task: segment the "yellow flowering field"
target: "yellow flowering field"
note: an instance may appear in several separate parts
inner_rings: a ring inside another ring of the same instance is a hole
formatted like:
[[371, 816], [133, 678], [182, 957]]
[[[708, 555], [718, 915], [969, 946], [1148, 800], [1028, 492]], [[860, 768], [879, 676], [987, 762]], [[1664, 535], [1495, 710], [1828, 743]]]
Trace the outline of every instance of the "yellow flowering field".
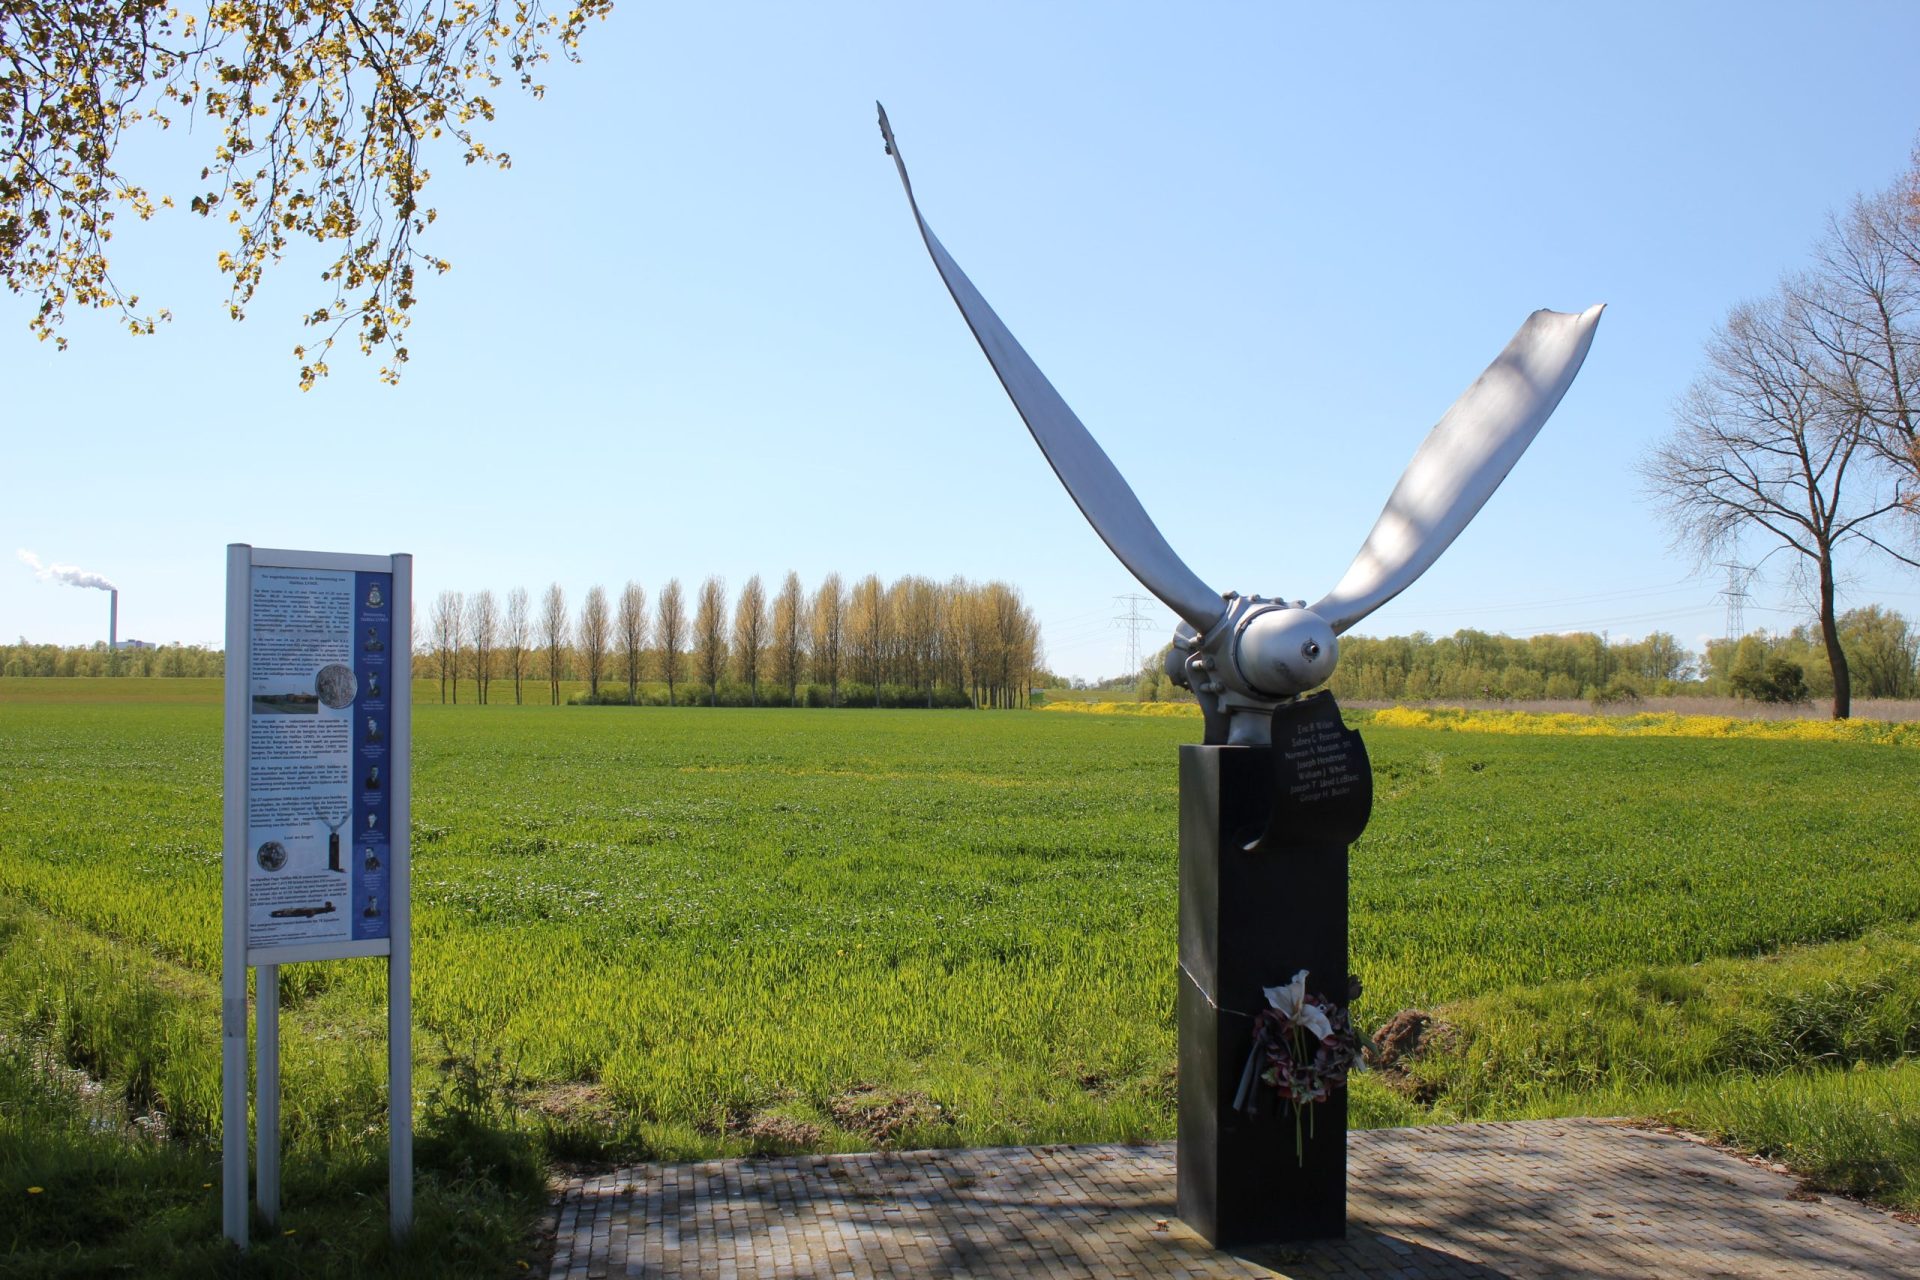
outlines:
[[1914, 747], [1920, 745], [1920, 723], [1861, 720], [1751, 720], [1732, 717], [1654, 712], [1623, 716], [1611, 716], [1468, 709], [1453, 707], [1416, 708], [1392, 707], [1373, 712], [1366, 723], [1380, 727], [1520, 735], [1564, 735], [1604, 737], [1731, 738], [1806, 741], [1837, 741]]
[[[1536, 736], [1642, 737], [1854, 742], [1909, 747], [1920, 746], [1920, 722], [1896, 722], [1860, 719], [1837, 721], [1826, 719], [1759, 720], [1725, 716], [1649, 712], [1631, 715], [1592, 715], [1441, 707], [1391, 707], [1373, 711], [1348, 708], [1344, 713], [1351, 723], [1387, 728]], [[1039, 710], [1077, 714], [1185, 718], [1199, 718], [1199, 706], [1191, 702], [1101, 702], [1049, 702]]]
[[1200, 712], [1198, 705], [1191, 701], [1163, 702], [1128, 702], [1103, 701], [1099, 702], [1049, 702], [1036, 709], [1045, 711], [1101, 715], [1126, 715], [1156, 717], [1184, 717], [1199, 718]]

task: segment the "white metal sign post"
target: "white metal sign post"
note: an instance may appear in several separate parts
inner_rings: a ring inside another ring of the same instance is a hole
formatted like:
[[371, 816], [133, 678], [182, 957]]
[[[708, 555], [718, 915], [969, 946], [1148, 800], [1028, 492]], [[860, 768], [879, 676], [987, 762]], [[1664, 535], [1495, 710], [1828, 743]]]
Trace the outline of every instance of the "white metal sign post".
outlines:
[[225, 713], [223, 943], [223, 1218], [225, 1235], [244, 1248], [248, 1237], [247, 967], [255, 968], [257, 1202], [267, 1222], [276, 1220], [280, 1202], [279, 964], [358, 957], [388, 957], [390, 1218], [395, 1237], [405, 1235], [413, 1219], [409, 844], [410, 821], [411, 555], [374, 556], [264, 549], [234, 543], [228, 547]]

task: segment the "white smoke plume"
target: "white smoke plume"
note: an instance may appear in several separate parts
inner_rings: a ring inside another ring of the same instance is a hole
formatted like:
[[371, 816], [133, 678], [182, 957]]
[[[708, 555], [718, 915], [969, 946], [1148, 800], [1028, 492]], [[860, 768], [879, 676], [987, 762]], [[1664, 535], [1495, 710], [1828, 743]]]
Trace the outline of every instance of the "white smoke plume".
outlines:
[[72, 586], [110, 591], [116, 590], [115, 585], [104, 576], [75, 566], [56, 563], [44, 564], [37, 555], [28, 550], [20, 549], [17, 553], [18, 558], [33, 569], [40, 580], [56, 582]]

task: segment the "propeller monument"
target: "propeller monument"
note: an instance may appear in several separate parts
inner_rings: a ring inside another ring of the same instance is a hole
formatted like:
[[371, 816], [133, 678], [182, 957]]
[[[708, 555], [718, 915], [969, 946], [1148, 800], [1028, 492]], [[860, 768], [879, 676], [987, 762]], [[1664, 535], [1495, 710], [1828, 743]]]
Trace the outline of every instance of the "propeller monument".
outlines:
[[1360, 988], [1348, 978], [1348, 850], [1371, 814], [1373, 776], [1359, 734], [1346, 727], [1326, 684], [1337, 666], [1340, 636], [1412, 585], [1459, 535], [1504, 480], [1565, 395], [1589, 350], [1603, 308], [1573, 314], [1537, 310], [1427, 435], [1343, 577], [1315, 603], [1214, 590], [1173, 551], [1114, 464], [945, 249], [921, 213], [884, 107], [878, 119], [924, 243], [945, 285], [1036, 442], [1087, 520], [1125, 567], [1179, 617], [1166, 671], [1201, 704], [1204, 741], [1180, 748], [1178, 1213], [1219, 1247], [1345, 1234], [1345, 1078], [1361, 1051], [1348, 1006]]

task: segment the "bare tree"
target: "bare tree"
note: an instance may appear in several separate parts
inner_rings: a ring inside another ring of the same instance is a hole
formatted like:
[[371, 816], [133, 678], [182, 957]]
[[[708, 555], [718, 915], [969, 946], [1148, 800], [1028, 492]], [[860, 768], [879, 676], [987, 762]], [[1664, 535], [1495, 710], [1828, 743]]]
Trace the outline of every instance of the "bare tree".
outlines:
[[615, 640], [626, 680], [628, 705], [633, 705], [637, 698], [637, 689], [648, 633], [647, 609], [644, 589], [629, 579], [620, 595], [614, 626]]
[[560, 700], [560, 686], [564, 671], [564, 660], [570, 641], [569, 620], [565, 594], [559, 583], [551, 583], [544, 595], [541, 623], [541, 636], [545, 652], [551, 704], [558, 705]]
[[448, 697], [448, 681], [451, 676], [453, 691], [453, 702], [457, 704], [459, 661], [464, 631], [464, 597], [458, 592], [443, 589], [436, 597], [431, 618], [432, 639], [439, 672], [441, 702], [446, 704]]
[[733, 631], [733, 655], [737, 673], [749, 687], [751, 704], [757, 708], [757, 691], [762, 655], [767, 647], [768, 622], [764, 590], [759, 575], [755, 574], [745, 584], [736, 603]]
[[1884, 482], [1873, 466], [1870, 425], [1853, 402], [1834, 392], [1848, 377], [1818, 336], [1821, 317], [1796, 288], [1784, 288], [1763, 301], [1737, 307], [1707, 344], [1708, 370], [1692, 387], [1676, 410], [1675, 430], [1639, 467], [1649, 492], [1661, 503], [1679, 541], [1705, 558], [1746, 531], [1758, 531], [1804, 559], [1817, 580], [1817, 610], [1822, 638], [1833, 677], [1833, 717], [1850, 715], [1850, 676], [1837, 625], [1835, 555], [1850, 543], [1864, 542], [1913, 565], [1870, 533], [1875, 522], [1901, 508], [1901, 485]]
[[898, 597], [896, 622], [910, 685], [924, 689], [927, 707], [932, 708], [941, 659], [943, 597], [940, 587], [926, 578], [910, 576], [897, 585]]
[[877, 576], [870, 574], [858, 582], [852, 590], [848, 610], [850, 617], [848, 628], [850, 654], [855, 671], [871, 684], [875, 708], [880, 706], [886, 654], [891, 635], [885, 590]]
[[953, 688], [967, 695], [972, 687], [973, 653], [969, 643], [973, 588], [964, 578], [956, 576], [945, 585], [942, 594], [939, 653], [942, 680]]
[[508, 595], [505, 626], [503, 638], [513, 679], [515, 706], [522, 703], [522, 680], [526, 654], [531, 636], [528, 593], [524, 587], [514, 587]]
[[805, 603], [801, 581], [797, 573], [790, 570], [774, 603], [772, 618], [772, 676], [775, 683], [787, 689], [790, 705], [798, 705], [797, 686], [802, 676], [805, 663]]
[[467, 630], [473, 655], [473, 668], [477, 689], [477, 701], [484, 706], [488, 700], [493, 661], [499, 627], [498, 609], [495, 596], [490, 589], [484, 589], [473, 597], [469, 605]]
[[991, 584], [970, 587], [964, 606], [965, 632], [963, 640], [973, 699], [977, 708], [986, 709], [994, 705], [993, 692], [997, 661], [993, 615], [989, 595]]
[[442, 591], [435, 597], [430, 620], [433, 652], [439, 676], [440, 702], [445, 705], [447, 699], [447, 671], [452, 647], [453, 605], [454, 592]]
[[885, 631], [880, 662], [888, 684], [915, 687], [914, 648], [906, 630], [909, 618], [908, 598], [911, 576], [898, 578], [884, 592]]
[[586, 669], [590, 698], [597, 699], [599, 682], [605, 665], [610, 639], [610, 618], [606, 594], [603, 588], [595, 584], [588, 592], [582, 606], [576, 630], [576, 636], [581, 657]]
[[662, 674], [668, 686], [669, 705], [675, 705], [675, 687], [681, 667], [682, 657], [685, 651], [687, 620], [685, 615], [682, 588], [677, 578], [672, 578], [662, 590], [657, 604], [656, 639], [660, 651]]
[[727, 657], [725, 591], [723, 580], [709, 576], [701, 585], [693, 626], [693, 638], [699, 677], [708, 684], [710, 706], [717, 706], [717, 682], [725, 670]]
[[842, 582], [838, 573], [829, 573], [816, 591], [812, 603], [810, 623], [812, 640], [813, 674], [816, 679], [824, 677], [830, 688], [830, 705], [838, 706], [838, 687], [845, 646], [845, 603]]
[[1030, 705], [1031, 675], [1039, 664], [1040, 650], [1039, 627], [1031, 610], [1025, 603], [1018, 589], [1006, 584], [995, 583], [990, 586], [994, 590], [999, 653], [1001, 657], [1002, 706], [1022, 709]]
[[1920, 159], [1911, 173], [1890, 190], [1856, 200], [1846, 214], [1831, 219], [1813, 271], [1792, 283], [1793, 294], [1806, 310], [1808, 331], [1828, 359], [1822, 373], [1830, 380], [1824, 389], [1863, 421], [1867, 442], [1881, 461], [1903, 476], [1910, 510], [1920, 515], [1920, 507], [1912, 504], [1920, 477]]

